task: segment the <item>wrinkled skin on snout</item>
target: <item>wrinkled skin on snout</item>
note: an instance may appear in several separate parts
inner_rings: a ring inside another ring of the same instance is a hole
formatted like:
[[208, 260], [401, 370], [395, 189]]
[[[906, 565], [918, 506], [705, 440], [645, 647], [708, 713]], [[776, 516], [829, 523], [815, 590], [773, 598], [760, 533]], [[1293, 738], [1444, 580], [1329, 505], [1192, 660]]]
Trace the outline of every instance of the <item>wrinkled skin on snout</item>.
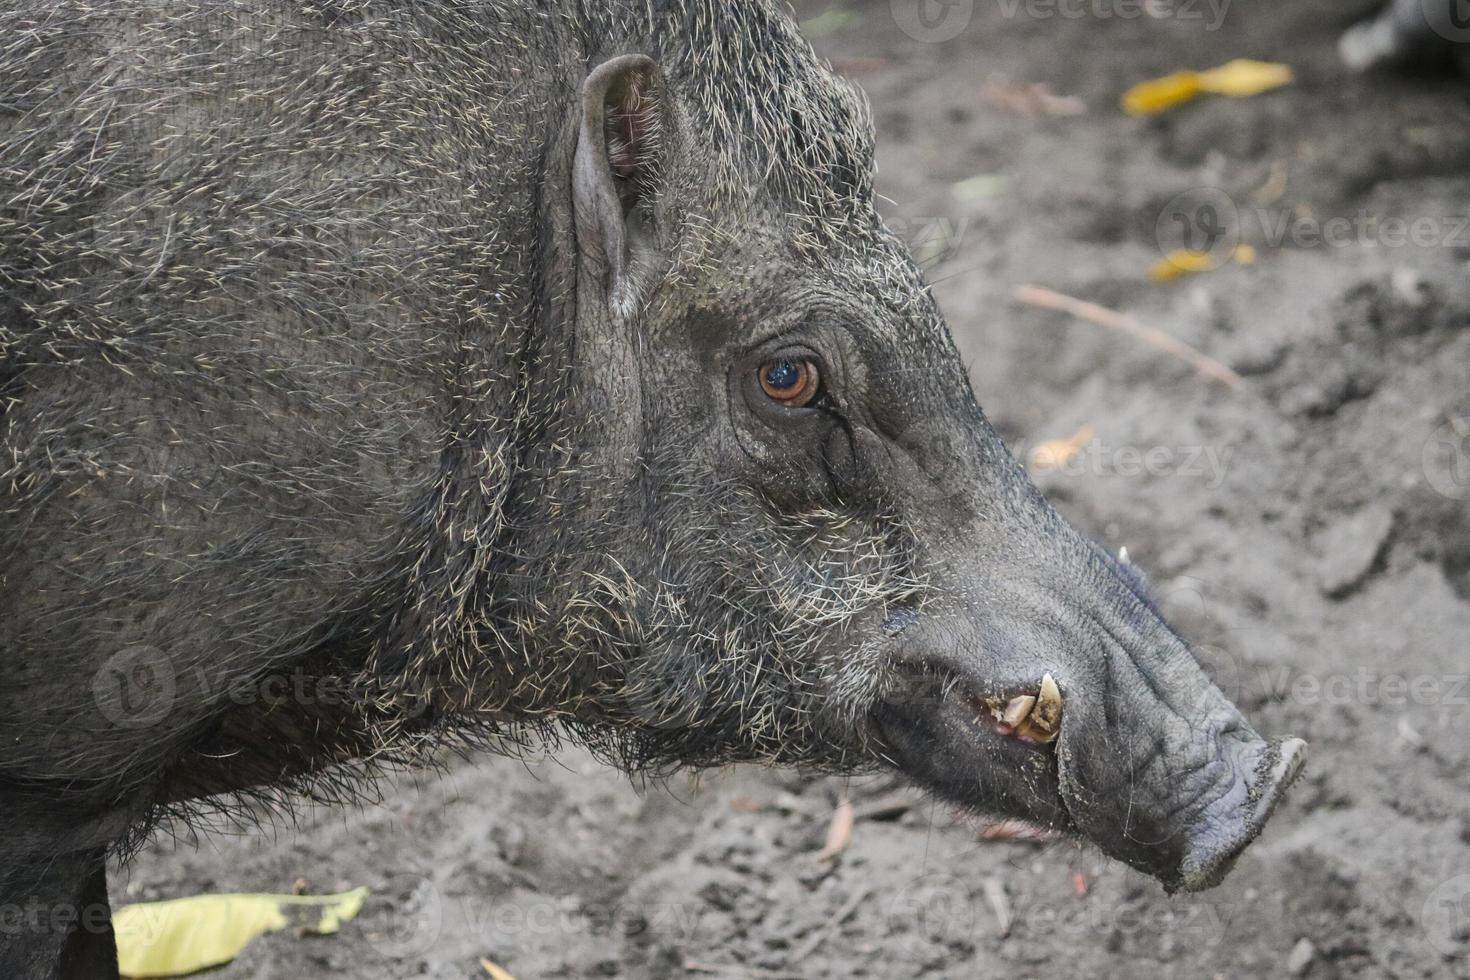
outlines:
[[[66, 7], [24, 0], [0, 8], [0, 552], [0, 903], [106, 907], [104, 854], [137, 841], [161, 815], [190, 816], [213, 800], [352, 797], [366, 767], [423, 761], [448, 743], [506, 749], [569, 736], [631, 771], [756, 761], [847, 772], [894, 766], [958, 805], [1065, 829], [1177, 889], [1211, 885], [1259, 830], [1301, 762], [1301, 742], [1265, 742], [1220, 694], [1137, 588], [1138, 577], [1086, 543], [1042, 501], [986, 422], [922, 275], [874, 211], [872, 127], [863, 98], [823, 67], [786, 17], [765, 3], [421, 4], [386, 12], [261, 3], [217, 18], [212, 7], [119, 0]], [[61, 929], [0, 934], [0, 976], [107, 976], [111, 938]]]

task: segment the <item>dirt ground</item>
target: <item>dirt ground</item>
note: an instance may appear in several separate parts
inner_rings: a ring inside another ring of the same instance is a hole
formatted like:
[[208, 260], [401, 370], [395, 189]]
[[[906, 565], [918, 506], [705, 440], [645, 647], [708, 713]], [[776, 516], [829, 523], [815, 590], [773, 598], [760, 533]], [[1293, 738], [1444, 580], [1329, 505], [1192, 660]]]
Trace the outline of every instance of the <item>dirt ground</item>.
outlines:
[[[450, 761], [447, 774], [394, 780], [382, 807], [302, 813], [299, 826], [152, 844], [112, 881], [116, 903], [220, 891], [373, 889], [363, 915], [330, 939], [280, 933], [256, 943], [220, 977], [482, 977], [485, 956], [523, 980], [569, 977], [1470, 977], [1470, 261], [1470, 85], [1450, 80], [1346, 78], [1335, 63], [1334, 39], [1372, 0], [1245, 0], [1156, 4], [1165, 16], [1147, 19], [1128, 1], [988, 0], [946, 8], [967, 22], [917, 19], [918, 0], [797, 6], [822, 53], [869, 91], [879, 132], [880, 182], [892, 220], [924, 256], [987, 413], [1019, 453], [1091, 425], [1094, 437], [1064, 468], [1035, 472], [1042, 489], [1088, 534], [1128, 551], [1152, 576], [1163, 607], [1261, 731], [1310, 739], [1309, 772], [1224, 885], [1196, 897], [1167, 898], [1157, 884], [1076, 845], [980, 841], [973, 826], [888, 779], [840, 780], [742, 768], [640, 789], [575, 750], [533, 764], [489, 757]], [[1126, 117], [1116, 106], [1128, 84], [1182, 67], [1209, 67], [1236, 56], [1286, 61], [1298, 72], [1293, 87], [1248, 100], [1205, 100], [1149, 121]], [[1032, 282], [1122, 310], [1226, 363], [1245, 378], [1233, 389], [1124, 334], [1016, 303], [1013, 291]], [[1255, 246], [1257, 259], [1161, 285], [1146, 272], [1189, 231]], [[816, 861], [839, 795], [851, 794], [863, 816], [837, 862]], [[1037, 115], [1015, 91], [1033, 82], [1068, 99]]]

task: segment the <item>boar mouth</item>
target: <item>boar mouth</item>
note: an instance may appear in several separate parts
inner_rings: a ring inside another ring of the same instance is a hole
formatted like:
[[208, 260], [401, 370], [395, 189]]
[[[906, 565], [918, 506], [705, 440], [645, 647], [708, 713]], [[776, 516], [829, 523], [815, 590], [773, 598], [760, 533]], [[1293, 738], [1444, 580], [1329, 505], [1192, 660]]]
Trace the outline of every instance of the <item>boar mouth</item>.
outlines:
[[[1265, 742], [1237, 714], [1201, 716], [1187, 743], [1168, 743], [1149, 731], [1138, 732], [1134, 741], [1156, 742], [1155, 759], [1177, 778], [1160, 780], [1150, 762], [1117, 750], [1116, 703], [1077, 694], [1047, 671], [1037, 681], [986, 683], [951, 661], [899, 665], [907, 690], [920, 696], [887, 699], [874, 709], [875, 730], [890, 762], [940, 796], [973, 811], [1015, 818], [1026, 824], [1087, 839], [1110, 855], [1159, 879], [1169, 892], [1202, 890], [1218, 883], [1230, 870], [1241, 852], [1256, 838], [1302, 767], [1306, 746], [1297, 738]], [[1104, 752], [1111, 742], [1116, 754]]]
[[989, 728], [1001, 737], [1014, 737], [1026, 744], [1039, 747], [1053, 744], [1059, 736], [1064, 705], [1059, 687], [1050, 673], [1045, 673], [1036, 685], [1022, 689], [1013, 689], [1007, 694], [982, 698], [973, 691], [968, 692], [969, 703]]
[[1050, 672], [1034, 682], [987, 683], [963, 676], [953, 665], [929, 661], [903, 663], [897, 670], [902, 679], [898, 691], [876, 705], [872, 720], [887, 761], [948, 801], [978, 814], [1004, 816], [1042, 830], [1067, 832], [1074, 830], [1061, 795], [1061, 776], [1056, 753], [1065, 703]]

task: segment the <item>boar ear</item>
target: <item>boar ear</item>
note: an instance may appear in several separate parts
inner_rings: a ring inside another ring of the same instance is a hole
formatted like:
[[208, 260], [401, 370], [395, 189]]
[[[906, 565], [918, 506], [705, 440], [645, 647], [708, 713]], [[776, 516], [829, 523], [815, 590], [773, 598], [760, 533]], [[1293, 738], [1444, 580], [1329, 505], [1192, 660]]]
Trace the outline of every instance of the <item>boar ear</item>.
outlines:
[[659, 160], [662, 92], [654, 60], [635, 54], [611, 58], [595, 68], [584, 81], [581, 96], [581, 122], [574, 162], [573, 199], [577, 244], [585, 269], [600, 281], [609, 312], [618, 320], [632, 316], [643, 300], [643, 283], [651, 279], [653, 241], [651, 193]]

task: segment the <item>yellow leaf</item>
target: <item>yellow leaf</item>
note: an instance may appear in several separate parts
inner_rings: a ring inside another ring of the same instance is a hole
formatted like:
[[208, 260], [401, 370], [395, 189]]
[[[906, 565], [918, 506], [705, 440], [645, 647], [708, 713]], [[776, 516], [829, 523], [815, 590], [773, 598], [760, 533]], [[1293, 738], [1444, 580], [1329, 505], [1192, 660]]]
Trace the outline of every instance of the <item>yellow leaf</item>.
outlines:
[[862, 15], [857, 12], [833, 8], [801, 23], [801, 33], [808, 37], [823, 37], [862, 22]]
[[1211, 252], [1195, 250], [1180, 250], [1170, 253], [1154, 265], [1149, 273], [1149, 280], [1156, 282], [1167, 282], [1186, 274], [1207, 271], [1217, 264]]
[[1251, 245], [1239, 245], [1234, 248], [1228, 256], [1222, 259], [1207, 251], [1193, 250], [1180, 250], [1171, 253], [1157, 263], [1150, 269], [1148, 276], [1152, 282], [1169, 282], [1184, 275], [1209, 271], [1231, 260], [1242, 265], [1253, 265], [1256, 259], [1256, 251]]
[[1193, 99], [1204, 93], [1209, 93], [1237, 97], [1253, 96], [1293, 82], [1293, 72], [1289, 65], [1238, 59], [1219, 67], [1205, 71], [1180, 71], [1164, 77], [1139, 83], [1126, 91], [1121, 99], [1124, 110], [1133, 115], [1153, 115]]
[[1091, 424], [1083, 426], [1068, 438], [1045, 441], [1035, 446], [1028, 455], [1028, 465], [1030, 469], [1039, 471], [1059, 468], [1066, 465], [1072, 459], [1093, 439], [1095, 429]]
[[952, 191], [959, 200], [965, 201], [994, 196], [1004, 193], [1008, 184], [1008, 178], [1005, 174], [981, 173], [952, 184]]
[[1152, 115], [1195, 98], [1203, 91], [1200, 81], [1200, 73], [1192, 71], [1180, 71], [1164, 77], [1140, 83], [1127, 90], [1122, 97], [1122, 104], [1125, 111], [1133, 115]]
[[308, 931], [323, 935], [335, 933], [342, 923], [357, 916], [369, 891], [364, 887], [340, 894], [319, 896], [252, 894], [201, 895], [167, 901], [131, 904], [118, 909], [113, 918], [118, 950], [119, 972], [129, 978], [178, 977], [230, 962], [256, 937], [288, 926], [285, 906], [305, 906], [320, 909], [319, 919]]
[[1202, 89], [1207, 92], [1235, 97], [1249, 97], [1289, 84], [1293, 81], [1293, 72], [1290, 66], [1283, 64], [1262, 62], [1245, 59], [1237, 59], [1217, 68], [1200, 73], [1199, 82]]
[[482, 957], [479, 961], [480, 965], [487, 975], [493, 980], [514, 980], [514, 977], [502, 967], [490, 960]]

